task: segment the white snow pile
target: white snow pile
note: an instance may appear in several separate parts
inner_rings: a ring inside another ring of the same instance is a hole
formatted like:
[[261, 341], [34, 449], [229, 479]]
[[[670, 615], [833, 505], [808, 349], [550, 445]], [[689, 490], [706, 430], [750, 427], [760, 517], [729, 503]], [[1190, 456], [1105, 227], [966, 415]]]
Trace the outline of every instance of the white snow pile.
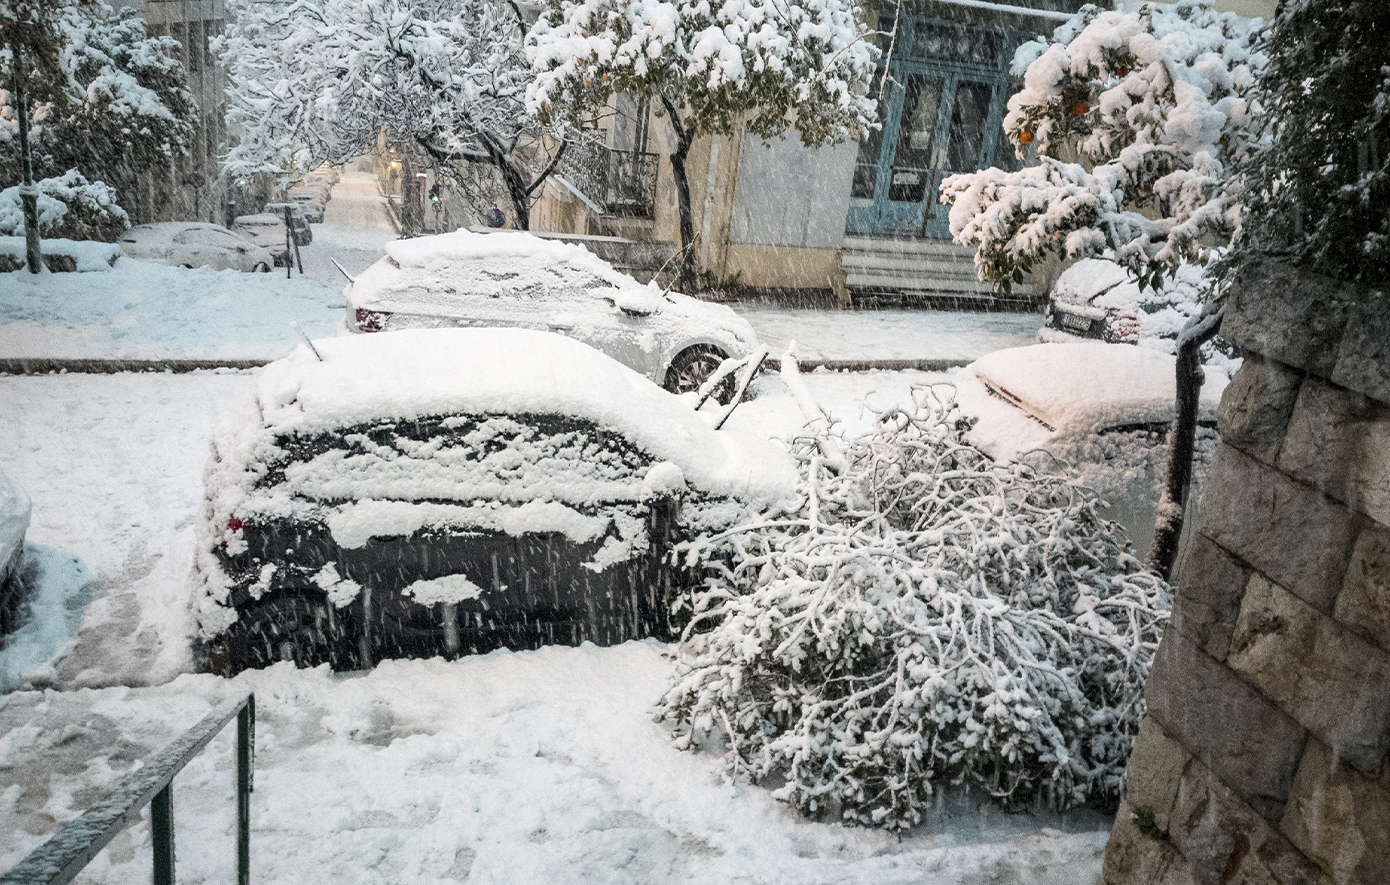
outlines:
[[[583, 344], [559, 335], [520, 329], [437, 329], [327, 339], [313, 343], [322, 361], [307, 347], [263, 369], [253, 407], [232, 415], [216, 442], [206, 479], [209, 509], [198, 551], [207, 596], [201, 609], [205, 633], [226, 627], [222, 604], [231, 588], [214, 551], [244, 549], [239, 526], [249, 520], [288, 518], [324, 523], [341, 547], [358, 547], [374, 536], [409, 535], [423, 528], [562, 533], [580, 543], [616, 530], [596, 555], [594, 568], [626, 558], [646, 540], [644, 521], [621, 507], [594, 514], [596, 508], [636, 504], [689, 484], [699, 498], [726, 499], [704, 508], [692, 499], [689, 517], [702, 526], [741, 518], [793, 495], [795, 472], [786, 454], [763, 439], [728, 430], [715, 432], [702, 416], [643, 377]], [[379, 431], [386, 426], [407, 428], [384, 436]]]
[[387, 242], [386, 257], [359, 275], [348, 290], [353, 304], [387, 310], [404, 303], [413, 306], [435, 302], [452, 303], [460, 293], [471, 297], [528, 300], [584, 295], [596, 290], [611, 290], [640, 285], [583, 247], [519, 232], [501, 231], [485, 234], [462, 230], [446, 234]]
[[[40, 241], [40, 254], [72, 257], [77, 272], [108, 271], [122, 255], [120, 247], [111, 243], [73, 240], [61, 238], [45, 238]], [[13, 263], [22, 263], [26, 256], [26, 240], [22, 234], [18, 236], [0, 236], [0, 254], [9, 256]]]
[[851, 439], [802, 437], [795, 450], [802, 463], [798, 501], [780, 514], [687, 546], [686, 556], [707, 568], [680, 668], [658, 711], [677, 725], [680, 745], [697, 748], [716, 735], [727, 744], [730, 767], [756, 780], [783, 784], [773, 793], [809, 815], [898, 830], [918, 823], [939, 792], [954, 785], [979, 788], [1012, 808], [1038, 802], [1061, 808], [1116, 796], [1143, 706], [1142, 690], [1170, 605], [1167, 585], [1141, 569], [1120, 529], [1098, 517], [1096, 496], [1060, 475], [1020, 463], [1001, 466], [960, 440], [957, 413], [945, 387], [915, 389], [913, 408], [882, 411], [875, 432]]
[[30, 523], [31, 511], [31, 503], [27, 494], [0, 470], [0, 580], [8, 576], [9, 560], [22, 549], [24, 538]]
[[[997, 351], [980, 358], [964, 371], [980, 379], [992, 392], [1050, 428], [1074, 437], [1125, 426], [1170, 423], [1175, 410], [1176, 358], [1149, 348], [1089, 341], [1074, 341], [1062, 344], [1042, 344]], [[1222, 393], [1228, 382], [1224, 377], [1214, 377], [1202, 386], [1197, 420], [1213, 423]]]

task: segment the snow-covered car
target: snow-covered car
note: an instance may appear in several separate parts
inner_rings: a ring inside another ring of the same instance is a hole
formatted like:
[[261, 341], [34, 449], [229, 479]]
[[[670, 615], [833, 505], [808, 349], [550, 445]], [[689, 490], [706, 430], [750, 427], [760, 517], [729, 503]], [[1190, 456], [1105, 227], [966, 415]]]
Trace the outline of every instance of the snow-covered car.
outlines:
[[286, 201], [299, 205], [303, 210], [308, 221], [315, 223], [323, 223], [325, 215], [326, 205], [328, 201], [326, 189], [315, 187], [296, 187], [290, 189], [286, 195]]
[[15, 627], [21, 598], [20, 573], [24, 550], [24, 541], [31, 515], [31, 504], [27, 494], [0, 470], [0, 637], [8, 634]]
[[366, 668], [383, 658], [465, 654], [591, 641], [605, 645], [639, 637], [672, 635], [670, 602], [693, 577], [669, 557], [670, 544], [700, 532], [717, 531], [793, 494], [795, 477], [790, 455], [765, 440], [711, 428], [704, 415], [598, 351], [564, 336], [523, 329], [436, 329], [320, 340], [263, 369], [254, 398], [214, 436], [198, 549], [200, 657], [207, 669], [228, 673], [284, 660], [343, 669]]
[[271, 253], [275, 267], [282, 267], [292, 264], [293, 256], [289, 248], [287, 230], [282, 217], [266, 213], [251, 214], [234, 218], [232, 229]]
[[[511, 231], [481, 233], [462, 230], [453, 233], [387, 242], [387, 255], [359, 275], [344, 290], [347, 303], [346, 327], [351, 333], [454, 326], [523, 327], [556, 332], [582, 340], [676, 394], [697, 389], [727, 358], [748, 356], [758, 344], [753, 328], [729, 308], [640, 284], [582, 247]], [[715, 394], [725, 403], [734, 393], [731, 375]]]
[[290, 225], [295, 243], [300, 246], [306, 246], [312, 244], [312, 229], [309, 221], [305, 215], [303, 207], [296, 203], [286, 202], [268, 203], [263, 207], [263, 213], [271, 215], [284, 221], [286, 210], [290, 212]]
[[161, 264], [194, 268], [207, 266], [215, 270], [270, 271], [275, 264], [275, 257], [270, 251], [229, 229], [215, 224], [199, 222], [165, 222], [135, 226], [120, 236], [120, 247], [127, 257]]
[[[1111, 503], [1111, 517], [1124, 524], [1142, 554], [1152, 537], [1155, 506], [1166, 474], [1167, 436], [1175, 410], [1175, 357], [1150, 348], [1095, 342], [1032, 345], [992, 352], [966, 367], [956, 376], [957, 400], [964, 415], [975, 422], [966, 439], [997, 460], [1014, 460], [1040, 450], [1073, 466], [1087, 485]], [[1216, 447], [1216, 408], [1228, 381], [1223, 373], [1210, 371], [1199, 398], [1197, 450], [1199, 480]]]

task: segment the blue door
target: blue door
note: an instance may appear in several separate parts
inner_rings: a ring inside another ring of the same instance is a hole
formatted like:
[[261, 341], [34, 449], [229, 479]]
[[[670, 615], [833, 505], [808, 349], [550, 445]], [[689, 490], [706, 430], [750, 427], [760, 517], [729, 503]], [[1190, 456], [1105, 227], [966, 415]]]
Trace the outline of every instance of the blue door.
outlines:
[[[938, 202], [939, 185], [946, 176], [990, 166], [1000, 142], [1007, 87], [1003, 63], [1005, 41], [1001, 33], [954, 24], [919, 20], [906, 23], [908, 52], [889, 60], [886, 78], [881, 69], [875, 82], [882, 84], [879, 112], [882, 128], [869, 134], [861, 144], [854, 174], [847, 225], [848, 234], [949, 239], [947, 208]], [[1008, 155], [1007, 143], [999, 153]]]

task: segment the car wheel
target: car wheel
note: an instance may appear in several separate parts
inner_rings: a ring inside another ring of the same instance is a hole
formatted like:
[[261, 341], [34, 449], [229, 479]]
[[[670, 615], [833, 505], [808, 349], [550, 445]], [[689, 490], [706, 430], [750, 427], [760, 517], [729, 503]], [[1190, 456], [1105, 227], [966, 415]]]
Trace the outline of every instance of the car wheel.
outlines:
[[267, 263], [262, 261], [257, 263], [253, 268], [253, 272], [260, 273], [267, 273], [271, 271], [271, 267]]
[[324, 663], [341, 668], [346, 662], [350, 641], [342, 634], [345, 626], [328, 601], [295, 595], [283, 595], [253, 605], [242, 611], [237, 621], [228, 631], [227, 641], [229, 657], [234, 670], [265, 667], [281, 661], [290, 662], [300, 668], [317, 666]]
[[[714, 373], [728, 356], [720, 349], [711, 345], [695, 345], [679, 353], [672, 361], [666, 373], [665, 388], [672, 393], [679, 394], [691, 391], [698, 391], [708, 378]], [[735, 377], [731, 374], [720, 381], [714, 392], [714, 397], [722, 404], [728, 404], [735, 394]]]

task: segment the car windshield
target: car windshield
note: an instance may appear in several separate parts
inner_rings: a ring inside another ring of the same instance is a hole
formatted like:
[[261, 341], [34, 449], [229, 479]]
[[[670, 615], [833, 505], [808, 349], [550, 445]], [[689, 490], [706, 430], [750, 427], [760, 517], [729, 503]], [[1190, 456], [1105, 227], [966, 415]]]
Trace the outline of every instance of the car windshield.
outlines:
[[233, 233], [201, 228], [181, 232], [174, 237], [174, 242], [185, 245], [207, 245], [232, 248], [245, 243]]

